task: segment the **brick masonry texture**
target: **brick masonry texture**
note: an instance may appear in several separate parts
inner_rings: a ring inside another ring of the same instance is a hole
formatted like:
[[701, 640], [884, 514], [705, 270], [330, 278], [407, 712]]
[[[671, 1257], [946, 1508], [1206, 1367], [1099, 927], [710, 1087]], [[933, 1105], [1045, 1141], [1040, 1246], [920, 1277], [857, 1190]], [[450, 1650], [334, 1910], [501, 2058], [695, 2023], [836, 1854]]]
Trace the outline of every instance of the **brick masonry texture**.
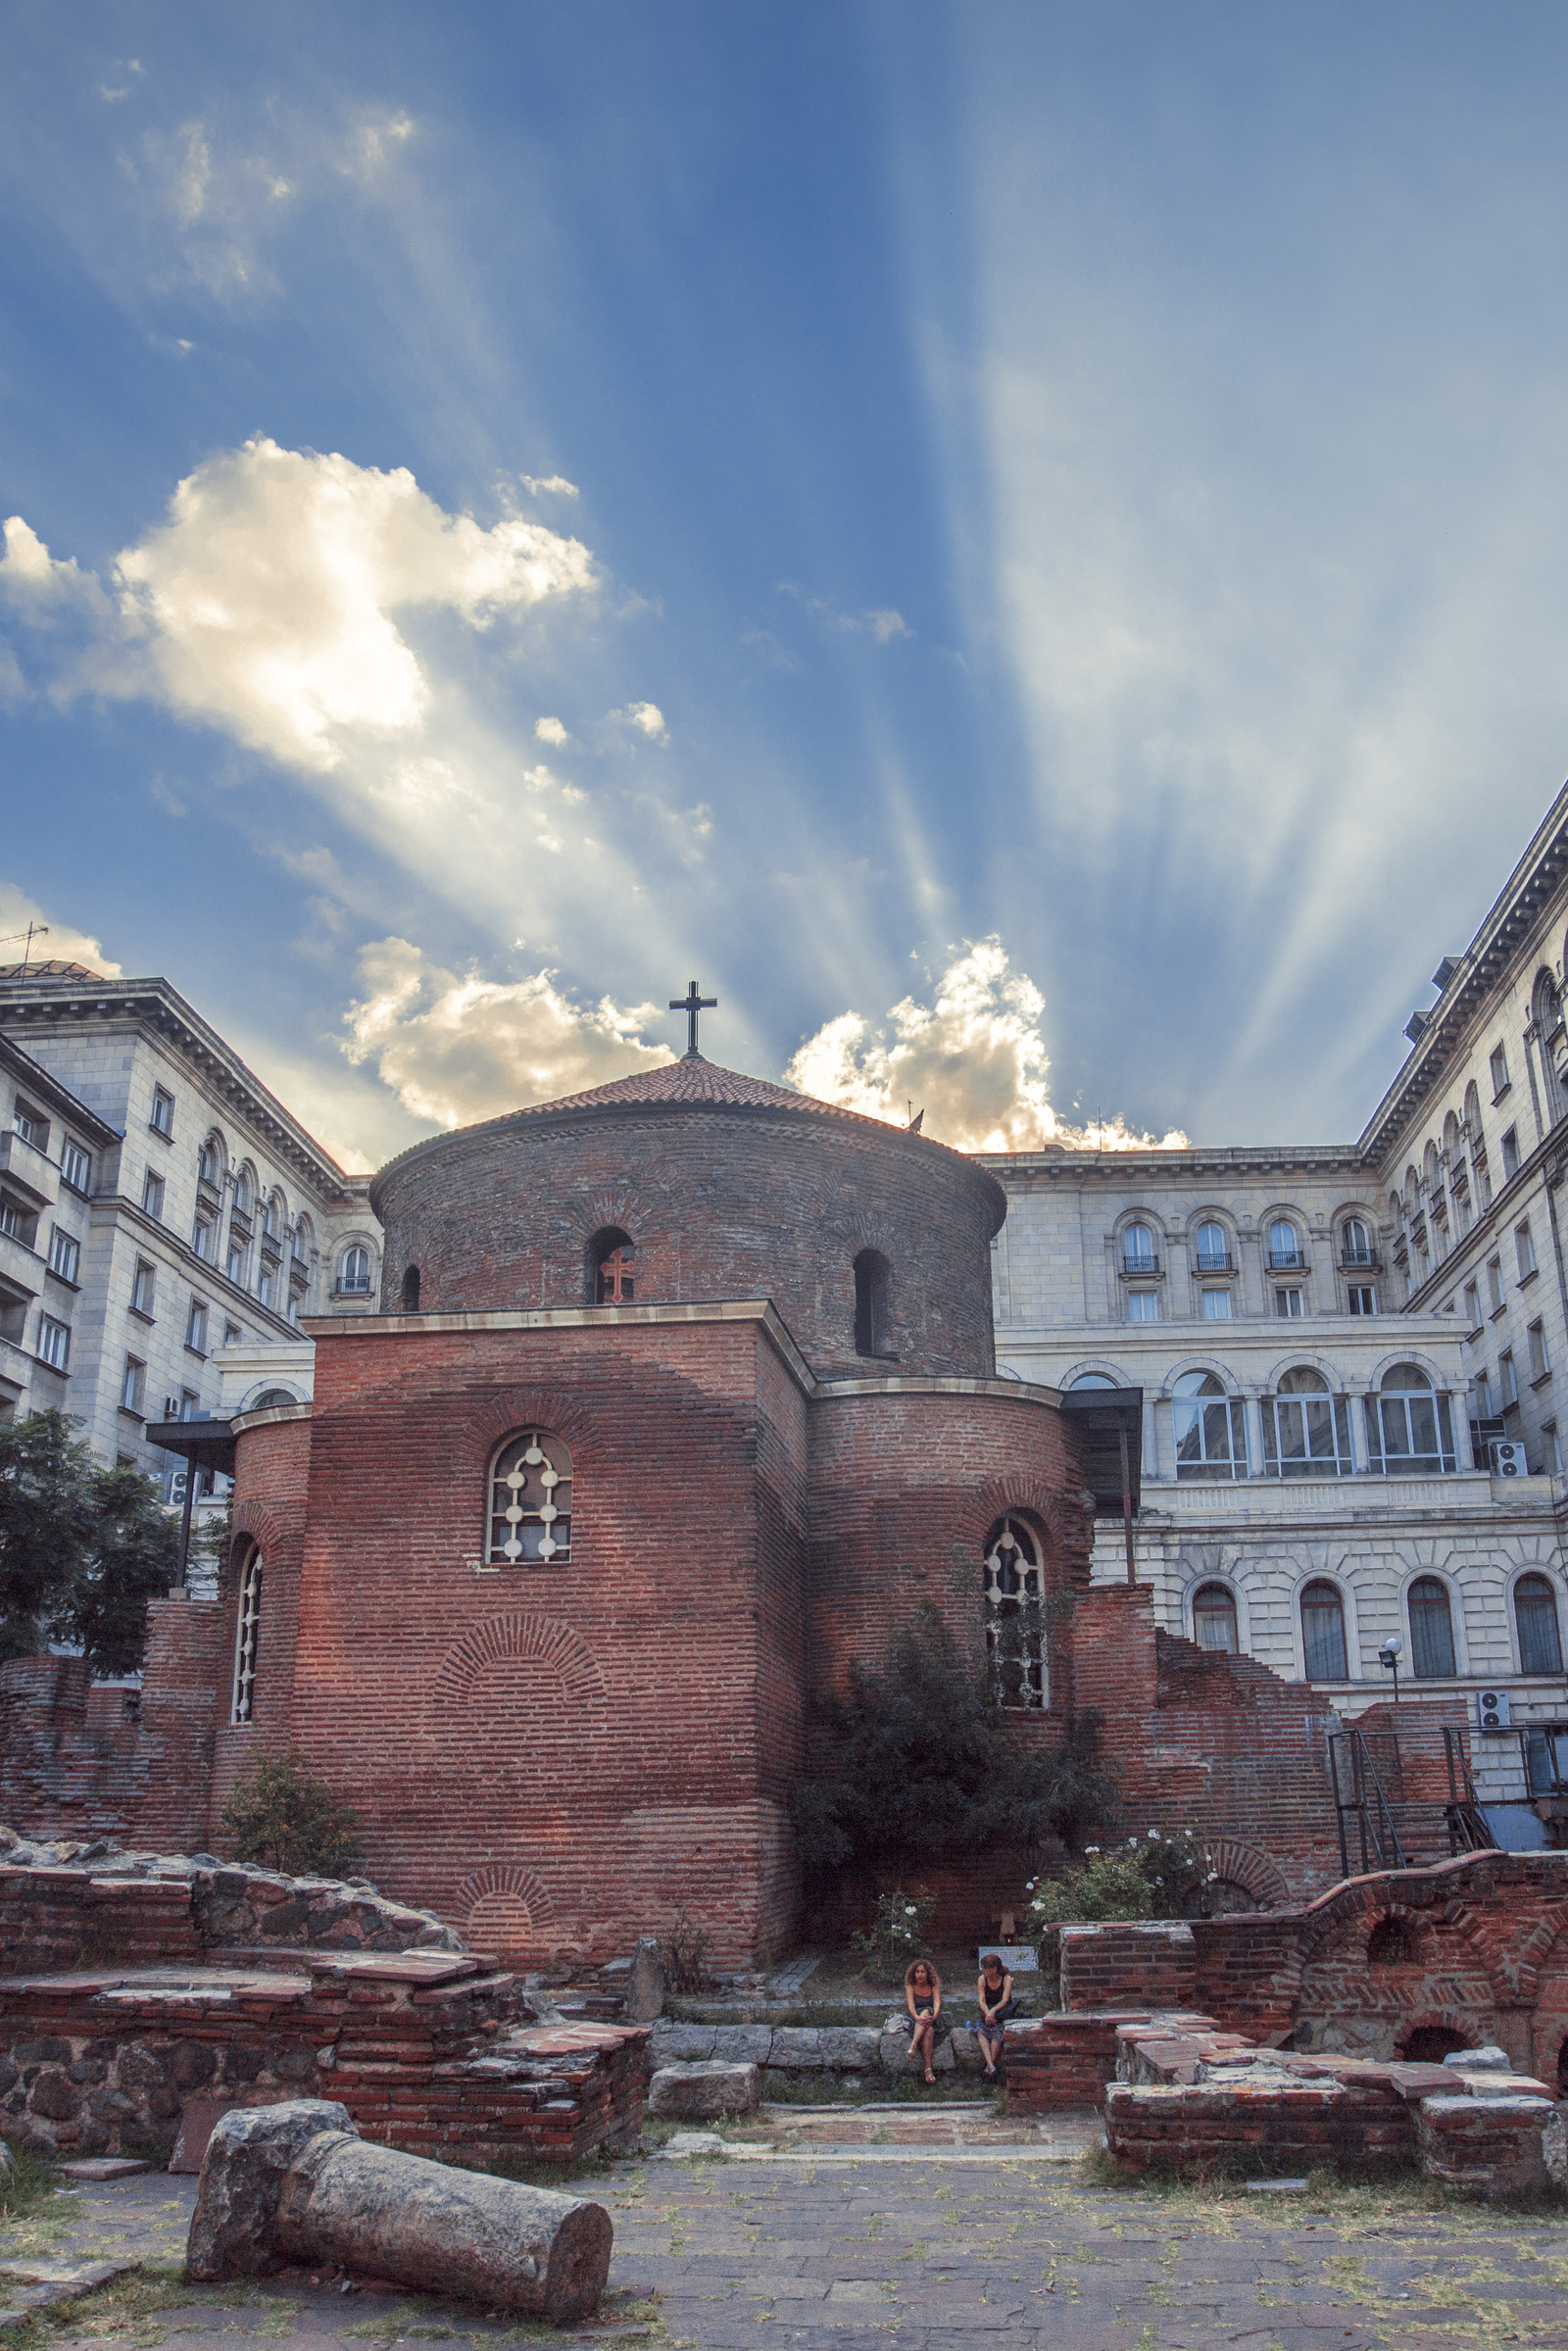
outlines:
[[579, 1107], [550, 1105], [424, 1143], [380, 1172], [370, 1197], [385, 1225], [389, 1302], [411, 1264], [419, 1268], [421, 1310], [443, 1312], [574, 1306], [593, 1302], [590, 1245], [598, 1232], [616, 1227], [635, 1243], [639, 1303], [769, 1298], [815, 1370], [857, 1374], [867, 1366], [855, 1350], [855, 1257], [877, 1249], [890, 1265], [888, 1362], [906, 1372], [989, 1376], [994, 1370], [990, 1244], [1005, 1209], [1001, 1186], [969, 1160], [926, 1139], [748, 1082], [760, 1101], [698, 1098], [646, 1102], [635, 1080], [629, 1090], [605, 1088]]

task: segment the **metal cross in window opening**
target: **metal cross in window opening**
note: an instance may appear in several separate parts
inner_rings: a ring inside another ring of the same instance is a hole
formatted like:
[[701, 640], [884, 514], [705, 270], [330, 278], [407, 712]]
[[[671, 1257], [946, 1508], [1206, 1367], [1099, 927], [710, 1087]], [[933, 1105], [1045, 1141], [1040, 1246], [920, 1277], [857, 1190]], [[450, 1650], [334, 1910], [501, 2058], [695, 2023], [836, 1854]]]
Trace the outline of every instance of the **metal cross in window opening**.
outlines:
[[688, 994], [683, 1000], [669, 1000], [669, 1008], [687, 1011], [689, 1039], [686, 1058], [701, 1058], [698, 1037], [699, 1018], [702, 1008], [716, 1008], [717, 1000], [701, 998], [698, 981], [691, 979]]
[[598, 1303], [631, 1302], [634, 1296], [635, 1259], [631, 1248], [618, 1246], [601, 1260], [598, 1269]]

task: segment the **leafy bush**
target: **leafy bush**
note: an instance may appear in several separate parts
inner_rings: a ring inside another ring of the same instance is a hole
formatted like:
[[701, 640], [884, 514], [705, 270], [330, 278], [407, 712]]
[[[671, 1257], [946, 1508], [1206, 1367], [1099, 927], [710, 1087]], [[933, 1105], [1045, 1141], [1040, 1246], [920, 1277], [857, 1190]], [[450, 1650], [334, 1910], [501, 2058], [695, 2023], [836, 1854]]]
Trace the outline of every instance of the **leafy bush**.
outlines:
[[284, 1875], [341, 1877], [365, 1857], [359, 1817], [321, 1783], [308, 1777], [293, 1756], [259, 1763], [251, 1778], [236, 1785], [221, 1814], [221, 1828], [238, 1860], [258, 1862]]
[[1059, 1987], [1059, 1937], [1054, 1931], [1059, 1925], [1181, 1917], [1201, 1886], [1216, 1878], [1205, 1843], [1188, 1830], [1169, 1837], [1156, 1831], [1107, 1849], [1086, 1846], [1083, 1860], [1057, 1877], [1029, 1881], [1027, 1916], [1040, 1935], [1040, 1964], [1043, 1977]]
[[879, 1898], [869, 1931], [851, 1935], [852, 1947], [884, 1974], [902, 1977], [912, 1959], [929, 1948], [928, 1932], [936, 1898], [921, 1889], [911, 1893], [892, 1889]]
[[1115, 1804], [1115, 1788], [1098, 1766], [1098, 1715], [1071, 1718], [1059, 1744], [1045, 1752], [992, 1702], [977, 1668], [963, 1656], [941, 1612], [927, 1602], [917, 1623], [894, 1635], [879, 1672], [852, 1663], [847, 1695], [828, 1699], [813, 1725], [813, 1743], [830, 1761], [796, 1785], [791, 1803], [801, 1847], [814, 1876], [850, 1873], [873, 1892], [891, 1875], [906, 1884], [912, 1873], [939, 1857], [1004, 1844], [1035, 1851], [1049, 1833], [1071, 1839], [1085, 1821], [1104, 1819]]
[[52, 1641], [79, 1651], [97, 1677], [135, 1672], [142, 1662], [148, 1602], [169, 1592], [177, 1572], [178, 1527], [161, 1502], [156, 1485], [131, 1469], [105, 1469], [72, 1433], [73, 1421], [52, 1409], [0, 1425], [0, 1660], [43, 1653]]

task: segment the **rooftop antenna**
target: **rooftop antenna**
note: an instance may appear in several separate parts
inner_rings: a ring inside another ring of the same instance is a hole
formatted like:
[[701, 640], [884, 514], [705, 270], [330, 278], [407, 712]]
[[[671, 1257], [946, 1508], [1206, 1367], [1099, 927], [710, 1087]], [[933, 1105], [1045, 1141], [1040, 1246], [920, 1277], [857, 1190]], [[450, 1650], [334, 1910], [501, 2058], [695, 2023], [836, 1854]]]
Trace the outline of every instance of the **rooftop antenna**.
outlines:
[[50, 926], [29, 921], [26, 931], [9, 935], [0, 940], [0, 947], [24, 940], [24, 952], [22, 970], [26, 971], [30, 958], [30, 948], [35, 937], [46, 937]]

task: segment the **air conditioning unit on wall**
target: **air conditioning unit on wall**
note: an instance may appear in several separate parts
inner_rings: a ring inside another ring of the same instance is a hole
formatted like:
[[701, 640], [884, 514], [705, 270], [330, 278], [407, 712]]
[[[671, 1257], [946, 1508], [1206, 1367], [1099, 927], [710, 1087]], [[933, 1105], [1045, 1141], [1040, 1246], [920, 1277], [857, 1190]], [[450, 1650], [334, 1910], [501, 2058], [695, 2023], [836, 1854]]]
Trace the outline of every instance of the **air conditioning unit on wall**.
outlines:
[[1484, 1732], [1507, 1731], [1510, 1725], [1510, 1695], [1505, 1690], [1484, 1690], [1476, 1693], [1477, 1720], [1479, 1729]]
[[1495, 1442], [1491, 1445], [1493, 1474], [1499, 1477], [1513, 1477], [1528, 1475], [1525, 1445], [1518, 1442]]

